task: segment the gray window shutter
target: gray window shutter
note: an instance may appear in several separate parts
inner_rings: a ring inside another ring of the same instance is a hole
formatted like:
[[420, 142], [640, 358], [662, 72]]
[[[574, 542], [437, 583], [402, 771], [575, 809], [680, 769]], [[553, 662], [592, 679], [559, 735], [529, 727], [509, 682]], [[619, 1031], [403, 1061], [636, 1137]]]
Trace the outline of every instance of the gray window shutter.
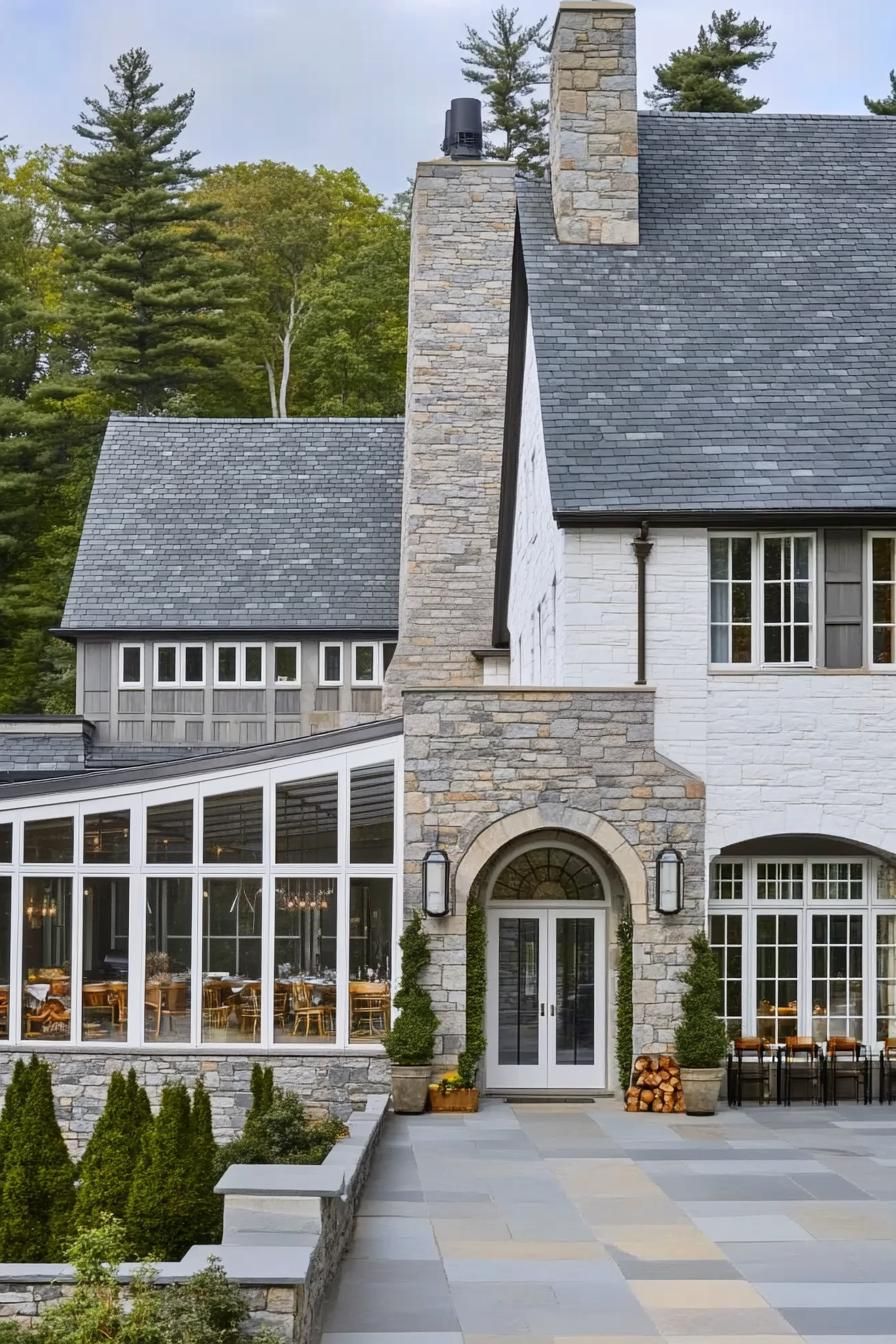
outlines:
[[825, 532], [824, 616], [825, 632], [825, 666], [832, 668], [855, 668], [863, 666], [863, 535], [861, 529], [832, 529]]

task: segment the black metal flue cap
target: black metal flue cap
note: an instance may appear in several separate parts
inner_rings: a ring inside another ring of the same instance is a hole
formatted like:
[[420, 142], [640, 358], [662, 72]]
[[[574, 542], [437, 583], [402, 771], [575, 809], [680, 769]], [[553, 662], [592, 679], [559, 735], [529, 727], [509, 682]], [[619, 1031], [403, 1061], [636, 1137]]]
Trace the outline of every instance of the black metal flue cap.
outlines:
[[445, 134], [442, 150], [453, 159], [477, 159], [482, 157], [483, 142], [481, 101], [474, 98], [457, 98], [452, 100], [450, 108], [446, 113]]

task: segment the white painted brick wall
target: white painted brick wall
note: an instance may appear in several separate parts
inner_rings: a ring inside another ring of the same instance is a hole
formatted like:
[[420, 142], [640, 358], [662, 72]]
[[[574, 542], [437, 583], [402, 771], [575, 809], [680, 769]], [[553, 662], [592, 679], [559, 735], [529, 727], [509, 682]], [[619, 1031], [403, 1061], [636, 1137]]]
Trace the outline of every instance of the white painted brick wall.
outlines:
[[562, 684], [560, 613], [563, 599], [562, 536], [553, 519], [543, 439], [537, 367], [530, 320], [528, 329], [521, 422], [512, 572], [508, 608], [508, 625], [511, 649], [510, 683], [514, 684]]

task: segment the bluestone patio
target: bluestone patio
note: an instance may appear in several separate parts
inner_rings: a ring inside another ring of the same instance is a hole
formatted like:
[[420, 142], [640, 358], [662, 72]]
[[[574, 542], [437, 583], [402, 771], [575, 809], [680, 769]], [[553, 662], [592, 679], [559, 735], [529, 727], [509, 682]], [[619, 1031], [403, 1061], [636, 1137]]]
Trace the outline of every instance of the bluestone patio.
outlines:
[[612, 1341], [723, 1341], [891, 1344], [896, 1334], [896, 1110], [885, 1106], [751, 1107], [706, 1119], [622, 1114], [617, 1103], [512, 1105], [488, 1100], [477, 1116], [389, 1117], [356, 1226], [354, 1242], [328, 1303], [322, 1344], [608, 1344]]

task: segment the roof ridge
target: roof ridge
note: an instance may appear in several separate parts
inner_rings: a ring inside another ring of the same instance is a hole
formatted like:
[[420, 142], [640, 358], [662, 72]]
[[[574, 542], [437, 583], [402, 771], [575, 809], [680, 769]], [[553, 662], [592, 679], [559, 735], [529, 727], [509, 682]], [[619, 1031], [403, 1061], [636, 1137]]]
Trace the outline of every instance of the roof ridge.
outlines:
[[691, 120], [704, 121], [717, 120], [732, 123], [738, 122], [756, 124], [773, 121], [822, 121], [863, 123], [871, 125], [888, 124], [892, 119], [867, 113], [756, 112], [752, 113], [715, 111], [711, 112], [679, 111], [652, 109], [638, 109], [638, 117], [669, 121], [678, 120]]
[[250, 424], [256, 426], [278, 427], [287, 424], [333, 424], [344, 425], [367, 424], [400, 424], [404, 422], [404, 415], [375, 417], [298, 416], [272, 418], [268, 417], [227, 417], [134, 415], [113, 409], [109, 414], [109, 420], [139, 424], [170, 425]]

